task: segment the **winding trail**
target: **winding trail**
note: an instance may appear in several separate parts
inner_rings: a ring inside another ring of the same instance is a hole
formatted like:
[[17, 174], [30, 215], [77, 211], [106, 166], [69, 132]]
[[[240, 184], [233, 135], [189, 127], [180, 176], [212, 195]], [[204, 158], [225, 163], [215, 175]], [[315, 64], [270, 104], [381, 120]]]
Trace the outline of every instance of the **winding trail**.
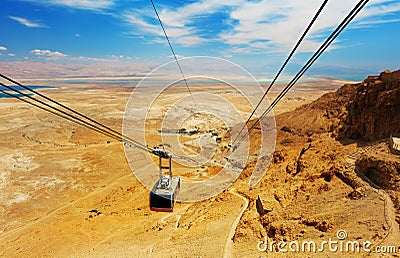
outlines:
[[[365, 153], [376, 149], [386, 144], [386, 139], [377, 141], [377, 142], [361, 150], [349, 155], [346, 162], [349, 167], [354, 170], [359, 177], [373, 187], [371, 187], [374, 191], [378, 193], [384, 201], [384, 215], [387, 226], [386, 233], [382, 240], [378, 243], [374, 244], [374, 247], [396, 247], [396, 253], [400, 251], [400, 234], [399, 225], [396, 221], [396, 217], [394, 205], [390, 197], [383, 188], [377, 185], [373, 182], [367, 177], [358, 171], [355, 166], [355, 162], [359, 156]], [[380, 253], [379, 255], [382, 257], [392, 257], [392, 254], [388, 253]], [[373, 253], [368, 253], [362, 257], [368, 257]]]
[[231, 188], [228, 192], [242, 199], [244, 202], [242, 209], [240, 213], [233, 223], [230, 229], [227, 240], [226, 241], [224, 249], [224, 253], [223, 258], [228, 258], [233, 257], [232, 252], [233, 237], [234, 237], [238, 224], [243, 215], [243, 214], [248, 207], [249, 206], [249, 202], [247, 198], [238, 193], [235, 188]]
[[400, 250], [400, 234], [399, 225], [396, 221], [396, 216], [395, 212], [394, 205], [389, 195], [385, 193], [386, 199], [386, 211], [387, 213], [385, 215], [387, 220], [390, 222], [388, 231], [388, 235], [386, 236], [381, 244], [385, 245], [386, 246], [396, 246], [398, 253]]
[[[387, 233], [385, 235], [382, 240], [372, 246], [372, 251], [362, 257], [370, 257], [372, 253], [376, 257], [393, 257], [394, 252], [396, 254], [400, 252], [400, 236], [399, 225], [396, 221], [396, 217], [394, 205], [389, 195], [383, 190], [379, 188], [379, 192], [384, 199], [385, 205], [385, 217], [386, 223], [388, 228], [386, 229]], [[386, 252], [379, 253], [375, 253], [375, 248], [378, 247], [382, 250], [387, 250], [390, 248], [395, 248], [395, 250], [390, 250]]]

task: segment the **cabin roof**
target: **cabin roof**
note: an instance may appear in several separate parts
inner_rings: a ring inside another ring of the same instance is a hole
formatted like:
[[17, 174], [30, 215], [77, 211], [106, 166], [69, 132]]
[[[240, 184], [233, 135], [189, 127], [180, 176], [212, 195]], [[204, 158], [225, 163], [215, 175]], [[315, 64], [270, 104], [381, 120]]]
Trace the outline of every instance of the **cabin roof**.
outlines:
[[399, 145], [400, 147], [400, 138], [394, 137], [392, 137], [393, 141], [393, 143]]
[[[180, 184], [180, 177], [174, 177], [172, 178], [171, 187], [168, 189], [164, 189], [158, 188], [159, 182], [158, 180], [157, 182], [154, 187], [153, 186], [152, 192], [159, 195], [172, 195], [175, 191], [175, 190]], [[159, 180], [161, 180], [160, 178]]]

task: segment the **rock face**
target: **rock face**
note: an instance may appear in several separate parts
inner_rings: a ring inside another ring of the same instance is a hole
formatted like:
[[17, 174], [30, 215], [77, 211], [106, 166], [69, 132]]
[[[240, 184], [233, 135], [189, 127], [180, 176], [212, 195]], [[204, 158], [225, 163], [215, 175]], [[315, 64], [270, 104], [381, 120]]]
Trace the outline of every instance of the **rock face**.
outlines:
[[335, 92], [326, 93], [315, 101], [301, 106], [291, 112], [281, 114], [276, 117], [276, 124], [283, 125], [279, 130], [290, 134], [307, 135], [311, 135], [315, 133], [334, 132], [338, 127], [344, 116], [347, 114], [346, 109], [346, 105], [354, 95], [356, 88], [354, 84], [346, 84]]
[[276, 118], [277, 124], [282, 125], [279, 132], [294, 135], [311, 135], [315, 133], [323, 133], [330, 132], [335, 138], [340, 139], [346, 138], [357, 139], [368, 141], [372, 141], [390, 137], [391, 132], [395, 136], [400, 134], [400, 70], [392, 72], [388, 71], [383, 72], [378, 76], [370, 76], [361, 83], [353, 84], [346, 84], [335, 92], [325, 94], [314, 102], [301, 106], [292, 112], [280, 114]]
[[396, 190], [400, 189], [400, 160], [390, 160], [381, 157], [377, 155], [369, 155], [363, 154], [357, 159], [356, 164], [356, 169], [369, 178], [372, 182], [385, 189], [390, 190]]
[[355, 95], [351, 98], [346, 108], [348, 113], [346, 117], [342, 122], [342, 127], [339, 135], [343, 137], [371, 141], [389, 137], [391, 133], [394, 135], [400, 134], [400, 70], [392, 72], [388, 71], [383, 72], [378, 76], [370, 76], [361, 83], [356, 85]]
[[356, 169], [364, 175], [375, 184], [389, 192], [391, 196], [396, 208], [400, 210], [400, 191], [399, 193], [400, 185], [400, 159], [395, 157], [389, 158], [382, 156], [378, 154], [368, 154], [370, 155], [363, 154], [357, 159], [356, 164]]

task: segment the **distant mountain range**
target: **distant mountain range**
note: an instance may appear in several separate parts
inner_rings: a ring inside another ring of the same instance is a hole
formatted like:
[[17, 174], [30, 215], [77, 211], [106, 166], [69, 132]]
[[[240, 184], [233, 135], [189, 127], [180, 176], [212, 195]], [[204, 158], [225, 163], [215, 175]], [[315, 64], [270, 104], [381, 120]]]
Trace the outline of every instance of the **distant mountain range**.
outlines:
[[74, 64], [60, 64], [54, 63], [34, 62], [28, 61], [30, 62], [0, 62], [0, 72], [15, 79], [28, 79], [51, 78], [85, 77], [130, 76], [140, 74], [145, 74], [155, 67], [155, 65], [151, 64], [130, 63], [112, 62], [113, 61], [84, 64], [80, 63]]
[[[79, 62], [73, 63], [34, 62], [33, 61], [15, 62], [0, 62], [0, 71], [8, 76], [18, 79], [61, 78], [92, 77], [111, 77], [145, 75], [159, 66], [159, 63], [124, 62], [108, 60], [109, 61], [103, 61], [83, 63]], [[362, 81], [367, 75], [375, 73], [376, 69], [369, 68], [338, 66], [330, 66], [316, 64], [309, 69], [302, 78], [309, 78], [324, 77], [350, 81]], [[290, 81], [295, 74], [302, 68], [302, 65], [296, 64], [288, 64], [279, 78], [278, 82], [283, 82]], [[270, 81], [276, 75], [270, 71], [275, 69], [268, 67], [269, 71], [264, 72], [262, 67], [258, 67], [253, 71], [249, 71], [257, 78], [266, 78]], [[201, 69], [201, 67], [183, 67], [184, 72], [185, 70]], [[220, 67], [222, 70], [216, 69], [216, 73], [224, 72], [223, 67]], [[379, 70], [387, 69], [385, 67]], [[277, 72], [279, 66], [276, 69]]]

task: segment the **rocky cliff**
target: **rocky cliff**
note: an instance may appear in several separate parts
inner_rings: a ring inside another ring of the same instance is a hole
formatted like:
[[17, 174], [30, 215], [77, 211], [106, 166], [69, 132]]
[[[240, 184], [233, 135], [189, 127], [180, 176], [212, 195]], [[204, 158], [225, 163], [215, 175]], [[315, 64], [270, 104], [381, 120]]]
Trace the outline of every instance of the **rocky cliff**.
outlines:
[[394, 135], [400, 134], [400, 70], [392, 72], [388, 71], [383, 72], [378, 76], [370, 76], [361, 83], [345, 85], [335, 92], [327, 93], [312, 103], [301, 106], [294, 111], [276, 116], [277, 124], [282, 125], [279, 129], [284, 133], [303, 135], [310, 135], [316, 133], [323, 133], [330, 132], [335, 137], [340, 139], [347, 138], [369, 141], [377, 140], [389, 137], [391, 133]]
[[[365, 176], [371, 181], [379, 187], [387, 191], [391, 196], [396, 209], [400, 209], [400, 191], [399, 193], [400, 185], [400, 159], [393, 155], [385, 155], [382, 150], [372, 153], [364, 154], [359, 157], [356, 162], [356, 169]], [[398, 218], [400, 219], [400, 214]]]
[[326, 93], [315, 101], [301, 106], [290, 112], [284, 113], [276, 116], [276, 124], [281, 125], [280, 131], [293, 134], [304, 135], [311, 135], [315, 133], [333, 132], [336, 131], [340, 124], [347, 114], [346, 105], [355, 94], [356, 88], [354, 84], [346, 84], [335, 92]]
[[391, 133], [396, 134], [400, 133], [400, 70], [392, 72], [388, 71], [383, 72], [378, 76], [370, 76], [361, 83], [356, 85], [355, 94], [351, 98], [346, 108], [348, 113], [346, 117], [341, 123], [342, 127], [340, 133], [340, 135], [345, 137], [370, 141], [389, 137]]

